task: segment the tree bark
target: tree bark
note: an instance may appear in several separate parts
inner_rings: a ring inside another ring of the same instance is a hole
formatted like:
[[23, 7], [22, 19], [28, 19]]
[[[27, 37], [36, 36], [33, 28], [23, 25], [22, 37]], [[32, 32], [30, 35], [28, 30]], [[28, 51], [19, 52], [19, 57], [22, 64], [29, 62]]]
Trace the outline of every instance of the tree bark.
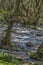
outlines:
[[8, 26], [8, 28], [6, 32], [6, 34], [4, 38], [1, 43], [9, 46], [11, 42], [10, 43], [11, 33], [12, 27], [14, 23], [15, 22], [10, 22]]

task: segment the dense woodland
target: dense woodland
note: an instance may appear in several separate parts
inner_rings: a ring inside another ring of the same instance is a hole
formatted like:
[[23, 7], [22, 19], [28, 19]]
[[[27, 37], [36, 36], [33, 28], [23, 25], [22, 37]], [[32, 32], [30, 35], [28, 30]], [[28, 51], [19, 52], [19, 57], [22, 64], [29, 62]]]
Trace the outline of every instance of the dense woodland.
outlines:
[[[5, 46], [9, 48], [11, 45], [11, 41], [10, 40], [11, 36], [11, 32], [13, 25], [14, 24], [19, 22], [23, 24], [21, 25], [25, 27], [26, 26], [30, 27], [29, 26], [35, 29], [37, 25], [38, 26], [39, 26], [43, 25], [43, 0], [0, 0], [0, 22], [4, 24], [2, 25], [7, 24], [8, 26], [8, 30], [7, 28], [6, 34], [1, 40], [1, 44], [0, 44], [2, 47]], [[37, 57], [40, 61], [40, 59], [43, 60], [43, 42], [39, 47], [36, 53], [37, 54], [32, 54], [31, 57], [33, 56], [34, 57], [33, 55], [36, 55], [36, 59]], [[18, 64], [17, 63], [17, 65], [18, 65]], [[36, 65], [37, 65], [37, 64], [36, 63]]]

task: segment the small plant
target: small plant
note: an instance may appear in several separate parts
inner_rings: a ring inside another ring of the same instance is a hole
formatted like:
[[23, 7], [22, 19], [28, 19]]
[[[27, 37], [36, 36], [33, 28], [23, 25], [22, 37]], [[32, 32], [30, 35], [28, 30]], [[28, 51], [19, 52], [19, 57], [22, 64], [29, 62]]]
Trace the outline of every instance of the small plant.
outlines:
[[[4, 63], [8, 63], [8, 65], [9, 65], [10, 62], [11, 65], [20, 65], [19, 61], [13, 56], [12, 56], [8, 53], [4, 52], [0, 52], [0, 64], [2, 60], [3, 63], [2, 64]], [[4, 61], [5, 62], [3, 62], [3, 61]], [[7, 64], [5, 64], [5, 65], [6, 65]]]

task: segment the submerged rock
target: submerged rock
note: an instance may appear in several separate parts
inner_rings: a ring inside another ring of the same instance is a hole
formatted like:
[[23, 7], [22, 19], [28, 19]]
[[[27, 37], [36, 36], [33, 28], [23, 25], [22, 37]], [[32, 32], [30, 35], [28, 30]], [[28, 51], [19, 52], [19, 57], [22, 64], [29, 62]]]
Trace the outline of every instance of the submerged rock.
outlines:
[[25, 44], [27, 45], [26, 46], [30, 47], [34, 47], [34, 44], [30, 42], [29, 42]]
[[37, 32], [36, 36], [43, 36], [42, 34], [38, 34]]
[[23, 61], [24, 59], [23, 58], [19, 56], [20, 57], [16, 57], [19, 61]]

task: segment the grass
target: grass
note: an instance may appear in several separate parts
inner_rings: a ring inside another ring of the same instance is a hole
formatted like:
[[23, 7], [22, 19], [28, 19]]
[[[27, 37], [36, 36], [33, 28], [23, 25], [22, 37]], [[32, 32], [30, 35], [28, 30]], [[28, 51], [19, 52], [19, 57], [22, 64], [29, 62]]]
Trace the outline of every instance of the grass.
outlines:
[[13, 56], [9, 55], [8, 53], [0, 52], [0, 65], [20, 65], [19, 61]]
[[17, 65], [13, 63], [9, 63], [2, 60], [0, 60], [0, 65]]

